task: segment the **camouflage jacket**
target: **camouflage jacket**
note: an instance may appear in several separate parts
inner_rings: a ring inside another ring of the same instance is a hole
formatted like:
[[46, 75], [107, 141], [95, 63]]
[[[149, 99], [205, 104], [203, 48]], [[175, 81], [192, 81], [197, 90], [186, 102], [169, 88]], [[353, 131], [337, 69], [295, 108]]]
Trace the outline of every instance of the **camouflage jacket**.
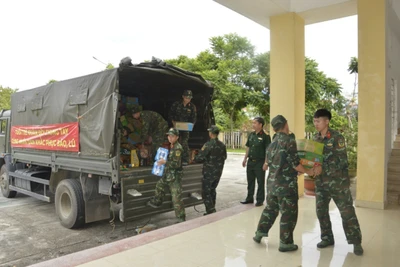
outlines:
[[176, 142], [171, 148], [168, 155], [167, 161], [165, 167], [165, 173], [168, 177], [168, 173], [173, 173], [178, 171], [182, 171], [182, 157], [183, 149], [182, 145], [178, 142]]
[[329, 127], [325, 137], [322, 137], [320, 133], [314, 134], [313, 140], [324, 144], [323, 156], [322, 173], [316, 180], [322, 179], [323, 183], [329, 183], [330, 186], [337, 185], [348, 185], [348, 164], [346, 148], [345, 141], [344, 137], [338, 132], [330, 128]]
[[166, 134], [166, 129], [168, 128], [168, 124], [167, 123], [164, 119], [159, 113], [153, 111], [149, 111], [145, 110], [147, 111], [141, 111], [141, 116], [140, 116], [143, 125], [141, 131], [141, 135], [143, 139], [147, 137], [147, 136], [164, 135]]
[[282, 132], [278, 132], [273, 142], [269, 146], [267, 150], [266, 156], [269, 167], [269, 172], [267, 180], [267, 193], [278, 196], [298, 196], [297, 172], [295, 169], [300, 163], [300, 158], [298, 157], [296, 141], [290, 136]]
[[204, 172], [214, 171], [222, 171], [225, 161], [227, 157], [227, 152], [225, 144], [216, 138], [210, 140], [206, 143], [204, 145], [198, 155], [195, 156], [195, 162], [204, 162], [203, 169]]
[[197, 113], [196, 106], [191, 102], [190, 102], [185, 106], [184, 106], [182, 101], [175, 101], [171, 107], [169, 114], [169, 119], [171, 122], [174, 121], [189, 122], [195, 124], [197, 119]]

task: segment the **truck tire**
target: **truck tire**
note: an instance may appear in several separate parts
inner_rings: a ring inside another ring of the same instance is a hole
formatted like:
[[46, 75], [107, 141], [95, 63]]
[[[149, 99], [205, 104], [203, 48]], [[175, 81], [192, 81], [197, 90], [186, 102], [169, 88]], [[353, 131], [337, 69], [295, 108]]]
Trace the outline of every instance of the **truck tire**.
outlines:
[[13, 198], [16, 196], [17, 192], [9, 189], [9, 178], [6, 166], [5, 164], [1, 166], [0, 175], [0, 184], [2, 195], [6, 198]]
[[82, 227], [85, 223], [85, 205], [83, 195], [82, 187], [80, 181], [75, 179], [66, 179], [61, 181], [58, 185], [56, 189], [55, 200], [55, 206], [56, 212], [59, 218], [62, 225], [67, 228], [77, 228]]

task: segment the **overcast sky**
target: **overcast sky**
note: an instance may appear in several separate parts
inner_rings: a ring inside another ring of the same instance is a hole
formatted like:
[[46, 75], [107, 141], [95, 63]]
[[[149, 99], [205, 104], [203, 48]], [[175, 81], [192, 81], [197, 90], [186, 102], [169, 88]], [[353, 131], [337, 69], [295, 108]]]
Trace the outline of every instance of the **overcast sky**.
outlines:
[[[123, 57], [130, 56], [135, 64], [149, 59], [153, 56], [168, 60], [182, 54], [193, 58], [201, 51], [209, 48], [209, 37], [235, 32], [247, 38], [256, 46], [258, 52], [269, 51], [269, 30], [234, 12], [210, 0], [148, 0], [80, 1], [18, 0], [8, 1], [2, 0], [0, 4], [1, 23], [0, 28], [0, 86], [25, 90], [46, 84], [50, 79], [63, 80], [103, 70], [105, 66], [93, 59], [93, 56], [106, 63], [112, 63], [115, 67]], [[357, 16], [306, 26], [306, 56], [313, 58], [319, 63], [320, 67], [329, 77], [336, 78], [342, 85], [345, 92], [352, 92], [354, 77], [347, 72], [347, 66], [352, 56], [357, 56]]]

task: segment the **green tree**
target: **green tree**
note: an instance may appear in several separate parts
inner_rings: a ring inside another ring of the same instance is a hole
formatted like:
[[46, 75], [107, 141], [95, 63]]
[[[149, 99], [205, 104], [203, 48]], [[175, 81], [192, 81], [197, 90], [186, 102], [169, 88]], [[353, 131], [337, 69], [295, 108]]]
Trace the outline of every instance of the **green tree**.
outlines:
[[355, 79], [354, 84], [353, 93], [352, 95], [355, 102], [356, 95], [356, 91], [358, 78], [358, 58], [356, 57], [352, 57], [349, 63], [348, 67], [348, 71], [350, 74], [354, 74]]
[[314, 132], [313, 119], [314, 112], [318, 109], [323, 108], [333, 111], [341, 112], [343, 110], [345, 103], [345, 99], [342, 94], [341, 90], [341, 86], [336, 79], [330, 78], [326, 76], [323, 72], [318, 70], [318, 64], [314, 59], [305, 58], [305, 67], [306, 73], [305, 82], [306, 80], [305, 89], [305, 103], [306, 125], [306, 132]]
[[343, 134], [346, 140], [347, 146], [347, 152], [349, 164], [349, 169], [357, 170], [357, 160], [358, 126], [358, 115], [357, 96], [358, 74], [358, 61], [357, 57], [352, 57], [348, 65], [348, 69], [349, 74], [354, 74], [355, 79], [354, 82], [354, 86], [352, 96], [347, 102], [345, 110], [345, 114], [348, 121], [348, 125], [344, 128]]
[[4, 87], [0, 86], [0, 110], [5, 109], [10, 109], [11, 107], [11, 95], [19, 89], [12, 89], [8, 87]]
[[[255, 51], [254, 47], [247, 38], [241, 37], [236, 34], [227, 34], [225, 35], [210, 38], [210, 49], [201, 52], [197, 57], [192, 59], [182, 55], [175, 59], [166, 60], [166, 62], [184, 69], [201, 74], [204, 78], [212, 83], [215, 90], [213, 103], [217, 124], [222, 125], [224, 129], [228, 129], [232, 131], [238, 127], [237, 123], [243, 116], [241, 109], [249, 105], [255, 106], [262, 116], [269, 114], [268, 97], [265, 90], [266, 78], [268, 74], [267, 70], [262, 76], [258, 70], [266, 67], [265, 65], [269, 66], [269, 62], [265, 63], [261, 60], [265, 58], [270, 55], [259, 55], [255, 56]], [[217, 114], [222, 111], [224, 114]], [[227, 126], [227, 119], [230, 121]]]
[[[215, 89], [213, 105], [217, 124], [226, 130], [232, 130], [240, 128], [240, 121], [243, 117], [242, 108], [248, 107], [257, 114], [263, 116], [269, 123], [270, 115], [270, 52], [256, 54], [254, 47], [247, 38], [241, 37], [236, 34], [228, 34], [210, 38], [210, 49], [203, 51], [193, 58], [182, 55], [174, 59], [166, 60], [166, 62], [184, 69], [201, 74], [204, 78], [212, 83]], [[345, 100], [341, 93], [341, 86], [336, 79], [327, 77], [324, 73], [318, 70], [318, 63], [313, 59], [305, 58], [306, 78], [306, 130], [310, 132], [314, 131], [313, 120], [313, 114], [317, 108], [326, 108], [342, 114]]]
[[49, 81], [47, 84], [51, 84], [57, 82], [57, 80], [52, 79], [50, 80]]

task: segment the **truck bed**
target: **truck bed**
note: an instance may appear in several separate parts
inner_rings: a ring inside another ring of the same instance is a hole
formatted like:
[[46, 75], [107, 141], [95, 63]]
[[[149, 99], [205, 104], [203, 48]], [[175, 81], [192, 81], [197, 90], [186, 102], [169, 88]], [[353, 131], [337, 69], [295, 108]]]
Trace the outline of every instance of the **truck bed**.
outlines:
[[[139, 167], [120, 172], [122, 201], [123, 205], [121, 209], [123, 221], [130, 221], [160, 213], [172, 211], [173, 207], [170, 193], [168, 188], [166, 194], [162, 207], [155, 209], [146, 205], [150, 198], [154, 196], [155, 186], [160, 177], [151, 174], [151, 167]], [[191, 193], [196, 192], [201, 196], [202, 192], [202, 164], [191, 164], [193, 165], [184, 166], [183, 171], [182, 185], [183, 189], [182, 194], [183, 200], [186, 208], [187, 207], [203, 204], [203, 200], [194, 198]], [[134, 196], [132, 194], [135, 190], [142, 195]]]

